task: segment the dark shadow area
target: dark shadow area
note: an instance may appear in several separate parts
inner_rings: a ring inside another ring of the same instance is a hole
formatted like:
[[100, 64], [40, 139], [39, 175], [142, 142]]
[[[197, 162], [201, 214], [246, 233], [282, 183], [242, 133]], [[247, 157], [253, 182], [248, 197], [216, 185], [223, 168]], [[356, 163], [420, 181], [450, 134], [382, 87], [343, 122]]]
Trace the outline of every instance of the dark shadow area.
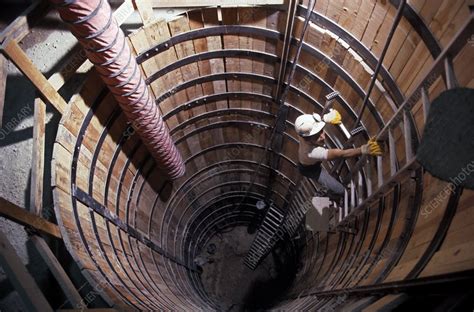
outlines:
[[0, 32], [4, 30], [11, 22], [25, 10], [26, 10], [31, 3], [31, 1], [18, 1], [12, 2], [14, 1], [8, 2], [7, 0], [5, 4], [2, 0], [2, 5], [1, 3], [2, 8], [0, 11]]
[[276, 246], [276, 247], [268, 257], [272, 257], [276, 273], [275, 277], [268, 280], [256, 281], [251, 286], [248, 295], [245, 299], [245, 303], [243, 307], [243, 311], [266, 311], [279, 302], [292, 283], [295, 277], [297, 267], [295, 259], [288, 248], [288, 242], [283, 242]]
[[284, 244], [278, 244], [268, 256], [262, 260], [255, 270], [251, 270], [244, 265], [244, 260], [255, 236], [247, 234], [247, 226], [230, 228], [212, 237], [202, 249], [201, 253], [194, 259], [194, 263], [201, 266], [203, 270], [201, 281], [206, 292], [215, 304], [218, 311], [263, 311], [269, 308], [287, 291], [295, 276], [296, 270], [296, 260], [294, 248], [287, 239]]

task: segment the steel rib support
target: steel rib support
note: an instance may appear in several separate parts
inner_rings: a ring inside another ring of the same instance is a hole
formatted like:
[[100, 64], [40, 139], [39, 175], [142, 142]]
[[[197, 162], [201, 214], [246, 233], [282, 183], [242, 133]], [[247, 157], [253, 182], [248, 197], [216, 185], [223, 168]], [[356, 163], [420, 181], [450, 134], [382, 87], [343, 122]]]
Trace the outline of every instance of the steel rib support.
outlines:
[[87, 206], [100, 215], [131, 236], [156, 252], [175, 263], [184, 267], [189, 270], [197, 272], [195, 268], [191, 267], [183, 262], [183, 261], [168, 253], [147, 237], [142, 234], [134, 228], [120, 220], [116, 215], [107, 208], [103, 206], [89, 195], [78, 187], [73, 187], [73, 197], [80, 201], [82, 203]]

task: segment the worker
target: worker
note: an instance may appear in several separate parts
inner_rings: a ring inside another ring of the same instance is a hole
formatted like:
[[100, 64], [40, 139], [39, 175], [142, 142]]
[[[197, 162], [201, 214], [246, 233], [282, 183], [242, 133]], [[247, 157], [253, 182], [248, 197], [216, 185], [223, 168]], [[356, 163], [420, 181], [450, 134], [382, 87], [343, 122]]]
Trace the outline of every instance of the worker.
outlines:
[[374, 138], [370, 139], [368, 143], [357, 148], [345, 149], [327, 149], [325, 146], [325, 135], [324, 128], [327, 123], [337, 125], [341, 123], [341, 115], [336, 109], [330, 109], [330, 111], [322, 117], [317, 113], [300, 115], [295, 122], [295, 129], [299, 137], [299, 148], [298, 152], [299, 162], [299, 170], [302, 175], [313, 179], [321, 185], [329, 198], [339, 203], [344, 195], [345, 187], [322, 167], [321, 162], [327, 160], [333, 160], [341, 158], [345, 158], [356, 157], [362, 155], [368, 155], [377, 156], [382, 155], [382, 150], [380, 145], [376, 142]]

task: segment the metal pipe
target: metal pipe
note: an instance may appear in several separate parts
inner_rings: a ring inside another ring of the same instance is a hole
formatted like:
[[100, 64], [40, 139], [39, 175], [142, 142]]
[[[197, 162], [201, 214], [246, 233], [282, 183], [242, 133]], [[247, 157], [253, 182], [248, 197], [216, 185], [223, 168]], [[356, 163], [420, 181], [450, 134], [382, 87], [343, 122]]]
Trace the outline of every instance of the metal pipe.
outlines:
[[275, 99], [278, 99], [280, 96], [282, 86], [282, 82], [283, 82], [286, 75], [287, 62], [291, 45], [291, 41], [294, 23], [294, 19], [296, 11], [297, 2], [293, 0], [290, 0], [288, 6], [287, 13], [287, 17], [284, 36], [283, 43], [282, 55], [280, 65], [278, 77], [278, 82], [275, 95]]
[[311, 14], [314, 10], [315, 5], [317, 0], [310, 0], [307, 13], [306, 12], [305, 19], [303, 29], [301, 33], [300, 40], [298, 43], [297, 48], [292, 65], [288, 78], [287, 84], [283, 91], [281, 95], [277, 93], [277, 101], [276, 99], [277, 104], [284, 104], [287, 95], [291, 85], [296, 69], [299, 58], [303, 44], [305, 35], [310, 21]]
[[50, 0], [56, 6], [63, 21], [67, 23], [72, 33], [78, 40], [84, 49], [89, 60], [94, 64], [97, 71], [113, 95], [152, 156], [156, 161], [159, 168], [168, 175], [171, 180], [182, 176], [185, 171], [184, 163], [170, 136], [166, 125], [149, 91], [135, 59], [132, 55], [124, 34], [113, 17], [111, 9], [107, 1], [103, 0]]
[[386, 41], [383, 50], [379, 59], [372, 78], [367, 92], [366, 93], [362, 106], [355, 123], [353, 129], [357, 128], [359, 124], [368, 102], [372, 91], [376, 81], [377, 81], [377, 77], [382, 67], [384, 58], [392, 39], [394, 34], [403, 15], [403, 12], [406, 4], [406, 0], [402, 0], [399, 6], [397, 13]]
[[[382, 52], [375, 69], [368, 90], [365, 95], [361, 109], [353, 126], [350, 132], [351, 132], [352, 137], [344, 144], [343, 148], [349, 147], [353, 142], [356, 134], [363, 133], [358, 131], [359, 126], [361, 119], [366, 107], [370, 100], [370, 95], [377, 80], [377, 77], [383, 65], [383, 61], [394, 34], [403, 15], [403, 11], [406, 4], [406, 0], [402, 0], [399, 7], [394, 21], [391, 29], [389, 33]], [[336, 161], [335, 165], [331, 169], [330, 173], [333, 174], [341, 169], [344, 160], [341, 159]]]

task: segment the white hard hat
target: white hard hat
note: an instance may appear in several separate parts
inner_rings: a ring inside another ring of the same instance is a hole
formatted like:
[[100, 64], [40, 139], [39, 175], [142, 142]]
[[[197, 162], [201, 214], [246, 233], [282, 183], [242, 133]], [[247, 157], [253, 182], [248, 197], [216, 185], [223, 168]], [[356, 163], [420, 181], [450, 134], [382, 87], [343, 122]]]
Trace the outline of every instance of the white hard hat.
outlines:
[[326, 123], [322, 119], [319, 114], [314, 113], [312, 114], [308, 114], [300, 115], [295, 121], [295, 129], [298, 134], [303, 137], [307, 137], [315, 135], [319, 133], [324, 127]]

